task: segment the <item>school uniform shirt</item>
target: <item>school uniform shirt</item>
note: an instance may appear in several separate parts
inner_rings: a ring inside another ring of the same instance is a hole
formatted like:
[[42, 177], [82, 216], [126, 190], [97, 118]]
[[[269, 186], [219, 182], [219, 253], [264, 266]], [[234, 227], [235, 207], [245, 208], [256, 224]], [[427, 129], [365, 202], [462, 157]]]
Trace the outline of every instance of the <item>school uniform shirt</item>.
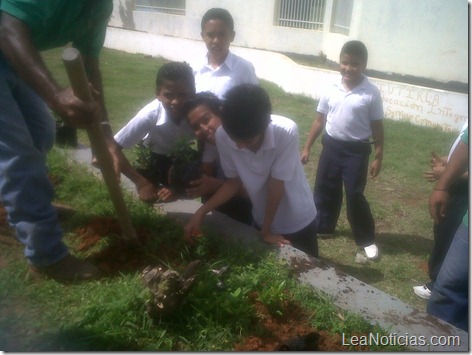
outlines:
[[255, 69], [252, 63], [230, 52], [229, 52], [223, 64], [222, 64], [216, 69], [212, 68], [208, 61], [208, 54], [206, 57], [204, 63], [194, 66], [194, 71], [196, 86], [196, 93], [200, 92], [209, 91], [217, 95], [220, 99], [224, 98], [224, 94], [233, 87], [242, 84], [258, 84], [259, 82], [255, 72]]
[[207, 142], [204, 142], [204, 148], [202, 154], [202, 162], [205, 163], [212, 163], [217, 164], [219, 161], [219, 156], [216, 144], [212, 144]]
[[371, 121], [383, 119], [383, 106], [380, 92], [378, 88], [370, 82], [365, 75], [362, 81], [358, 86], [349, 91], [344, 88], [341, 80], [329, 86], [326, 92], [320, 99], [317, 109], [318, 112], [326, 115], [327, 119], [326, 124], [326, 131], [332, 138], [342, 141], [352, 141], [367, 140], [372, 136]]
[[214, 176], [218, 179], [222, 180], [226, 180], [226, 176], [224, 174], [222, 167], [221, 168], [220, 158], [216, 144], [217, 143], [213, 144], [206, 142], [205, 141], [204, 148], [202, 154], [202, 160], [201, 158], [202, 163], [209, 163], [213, 164], [215, 170], [214, 171]]
[[194, 134], [193, 130], [184, 118], [179, 126], [168, 116], [162, 104], [159, 100], [155, 99], [140, 110], [114, 137], [117, 143], [124, 148], [129, 148], [144, 140], [145, 144], [149, 146], [154, 153], [164, 155], [168, 155], [174, 147], [176, 141], [183, 138], [194, 139]]
[[226, 178], [240, 178], [254, 206], [252, 212], [255, 222], [262, 227], [267, 197], [268, 180], [270, 177], [284, 181], [285, 192], [277, 210], [271, 228], [271, 233], [282, 234], [290, 234], [300, 231], [316, 218], [316, 209], [311, 190], [306, 179], [305, 173], [299, 157], [299, 140], [297, 124], [288, 118], [272, 114], [271, 121], [264, 134], [262, 145], [256, 153], [246, 149], [239, 149], [222, 127], [218, 128], [216, 135], [216, 141], [221, 163]]

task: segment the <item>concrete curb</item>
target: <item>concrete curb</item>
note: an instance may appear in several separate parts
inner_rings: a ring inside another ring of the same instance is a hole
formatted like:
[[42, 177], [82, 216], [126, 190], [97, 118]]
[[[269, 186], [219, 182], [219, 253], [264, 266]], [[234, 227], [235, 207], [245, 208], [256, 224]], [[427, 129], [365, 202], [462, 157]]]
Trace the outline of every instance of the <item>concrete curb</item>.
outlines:
[[[389, 339], [371, 333], [370, 341], [377, 341], [381, 344], [392, 344], [407, 345], [409, 349], [416, 351], [469, 351], [468, 333], [424, 312], [419, 311], [399, 300], [351, 276], [339, 271], [332, 267], [290, 246], [283, 246], [279, 252], [280, 258], [287, 261], [296, 273], [299, 281], [326, 295], [338, 306], [343, 309], [360, 315], [366, 319], [374, 325], [378, 325], [390, 333]], [[218, 212], [212, 212], [205, 217], [205, 226], [218, 233], [224, 238], [235, 238], [244, 243], [253, 243], [259, 239], [255, 229], [234, 220]], [[201, 205], [197, 200], [179, 200], [171, 203], [161, 203], [155, 205], [155, 209], [184, 224]], [[85, 166], [95, 174], [99, 174], [98, 170], [90, 165], [91, 157], [90, 149], [71, 150], [70, 159]], [[136, 196], [135, 187], [129, 180], [122, 176], [122, 187]], [[433, 343], [445, 342], [447, 338], [455, 344], [434, 345]], [[352, 340], [342, 338], [346, 345]]]

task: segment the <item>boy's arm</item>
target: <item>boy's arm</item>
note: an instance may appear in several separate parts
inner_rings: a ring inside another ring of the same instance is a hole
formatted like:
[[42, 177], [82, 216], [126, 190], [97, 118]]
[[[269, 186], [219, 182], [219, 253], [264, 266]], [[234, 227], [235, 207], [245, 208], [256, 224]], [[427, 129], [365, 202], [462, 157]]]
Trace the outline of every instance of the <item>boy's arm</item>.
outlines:
[[445, 170], [438, 181], [430, 196], [429, 203], [429, 208], [430, 214], [436, 224], [438, 224], [445, 215], [447, 204], [449, 199], [448, 192], [450, 186], [466, 172], [468, 168], [469, 153], [467, 144], [463, 142], [459, 142], [448, 163]]
[[284, 181], [280, 180], [270, 177], [268, 182], [267, 197], [264, 217], [263, 224], [261, 228], [261, 234], [263, 239], [266, 243], [273, 244], [280, 246], [284, 244], [290, 244], [290, 242], [280, 235], [272, 234], [271, 230], [271, 226], [278, 208], [283, 197], [285, 193]]
[[[114, 160], [118, 163], [119, 171], [122, 173], [134, 183], [139, 197], [142, 201], [153, 202], [163, 197], [159, 196], [159, 190], [148, 180], [136, 171], [132, 166], [122, 151], [122, 147], [116, 142], [113, 144], [109, 145], [110, 152]], [[165, 196], [164, 202], [170, 200], [171, 196]]]
[[315, 119], [313, 122], [308, 136], [304, 147], [301, 154], [301, 158], [302, 164], [306, 164], [309, 159], [310, 150], [312, 146], [318, 137], [324, 129], [326, 124], [326, 115], [319, 112], [317, 112]]
[[239, 177], [235, 177], [226, 180], [222, 185], [208, 201], [202, 206], [197, 210], [188, 223], [184, 226], [184, 239], [191, 244], [195, 243], [193, 237], [198, 236], [201, 223], [204, 216], [211, 211], [220, 206], [229, 200], [238, 193], [241, 187], [242, 183]]
[[377, 177], [380, 172], [382, 164], [384, 148], [384, 135], [383, 120], [376, 120], [371, 122], [372, 136], [374, 143], [375, 152], [374, 159], [371, 164], [370, 169], [370, 177], [373, 178]]

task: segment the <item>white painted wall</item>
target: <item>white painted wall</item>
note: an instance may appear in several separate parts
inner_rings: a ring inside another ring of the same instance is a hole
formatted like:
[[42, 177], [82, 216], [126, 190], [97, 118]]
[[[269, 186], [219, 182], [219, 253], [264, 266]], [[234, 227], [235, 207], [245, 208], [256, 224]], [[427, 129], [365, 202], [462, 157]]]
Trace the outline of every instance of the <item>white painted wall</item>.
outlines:
[[326, 0], [325, 26], [322, 31], [296, 29], [274, 26], [275, 11], [277, 0], [187, 0], [186, 16], [182, 16], [134, 11], [134, 0], [114, 0], [115, 8], [110, 22], [111, 26], [182, 38], [200, 40], [200, 20], [205, 11], [212, 7], [224, 7], [234, 16], [236, 35], [233, 45], [265, 50], [313, 55], [318, 55], [321, 51], [326, 54], [330, 60], [338, 61], [340, 49], [345, 42], [351, 39], [357, 39], [365, 42], [369, 50], [368, 69], [405, 75], [410, 75], [445, 82], [455, 81], [468, 83], [468, 0], [354, 0], [350, 36], [330, 33], [333, 0]]
[[[448, 131], [458, 131], [468, 119], [468, 95], [432, 89], [395, 82], [377, 79], [371, 79], [381, 91], [386, 119], [403, 120], [414, 124], [438, 128]], [[258, 77], [275, 83], [285, 91], [291, 93], [304, 95], [315, 99], [319, 99], [328, 83], [338, 78], [339, 72], [303, 66], [297, 64], [287, 57], [279, 53], [233, 46], [232, 51], [253, 63]], [[142, 53], [147, 55], [158, 56], [171, 60], [193, 62], [197, 61], [206, 55], [205, 47], [201, 40], [192, 40], [108, 27], [105, 46], [111, 48], [131, 53]]]
[[468, 82], [468, 0], [450, 0], [446, 1], [426, 0], [365, 0], [361, 2], [362, 6], [361, 13], [365, 15], [357, 28], [357, 36], [364, 41], [370, 50], [370, 62], [373, 69], [381, 68], [382, 71], [409, 74], [429, 78], [436, 78], [442, 81], [453, 81]]

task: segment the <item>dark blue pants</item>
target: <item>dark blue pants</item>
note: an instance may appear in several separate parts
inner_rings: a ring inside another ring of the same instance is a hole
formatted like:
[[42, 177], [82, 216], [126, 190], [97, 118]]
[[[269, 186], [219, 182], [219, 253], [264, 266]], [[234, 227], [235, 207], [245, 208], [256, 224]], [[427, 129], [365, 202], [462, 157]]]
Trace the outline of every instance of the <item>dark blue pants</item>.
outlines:
[[432, 293], [427, 306], [427, 313], [431, 314], [463, 330], [468, 332], [468, 304], [469, 268], [469, 233], [468, 226], [462, 223], [456, 232], [442, 265], [433, 288]]
[[369, 156], [372, 150], [370, 144], [362, 142], [352, 142], [338, 141], [325, 134], [322, 139], [323, 148], [320, 156], [314, 190], [314, 199], [317, 210], [317, 233], [334, 233], [339, 216], [343, 199], [343, 183], [346, 195], [347, 217], [353, 233], [356, 244], [361, 247], [371, 245], [374, 241], [375, 223], [368, 203], [364, 195], [369, 163]]
[[449, 202], [446, 214], [439, 224], [434, 225], [434, 244], [428, 264], [429, 268], [429, 276], [431, 281], [427, 284], [428, 288], [432, 290], [438, 274], [455, 234], [457, 230], [462, 223], [462, 219], [468, 208], [468, 181], [464, 180], [456, 183], [449, 188]]
[[[318, 258], [318, 245], [316, 227], [316, 218], [311, 223], [299, 231], [293, 233], [281, 235], [291, 243], [292, 247], [299, 249], [307, 254]], [[261, 227], [254, 222], [253, 224], [254, 228], [260, 231]]]

